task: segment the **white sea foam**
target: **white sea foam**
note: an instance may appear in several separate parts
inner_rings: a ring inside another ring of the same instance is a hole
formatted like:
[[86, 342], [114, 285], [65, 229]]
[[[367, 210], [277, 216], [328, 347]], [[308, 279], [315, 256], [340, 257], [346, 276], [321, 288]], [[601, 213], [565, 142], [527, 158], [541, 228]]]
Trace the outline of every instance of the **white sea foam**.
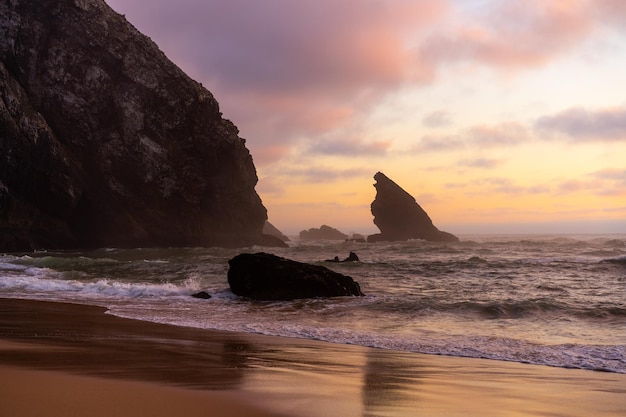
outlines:
[[[37, 253], [24, 256], [0, 255], [0, 296], [81, 302], [108, 306], [113, 315], [183, 326], [248, 332], [313, 339], [422, 353], [474, 357], [626, 373], [626, 291], [623, 265], [626, 261], [626, 236], [557, 238], [510, 237], [476, 237], [454, 244], [436, 244], [418, 241], [372, 244], [341, 242], [292, 243], [290, 248], [273, 249], [277, 255], [305, 262], [320, 264], [351, 276], [360, 283], [366, 297], [299, 300], [288, 302], [259, 302], [239, 298], [229, 290], [226, 276], [228, 259], [237, 254], [238, 250], [208, 249], [103, 250], [90, 253]], [[323, 263], [324, 259], [345, 255], [350, 251], [357, 252], [362, 262], [351, 264]], [[213, 296], [208, 300], [199, 300], [188, 296], [203, 289]]]

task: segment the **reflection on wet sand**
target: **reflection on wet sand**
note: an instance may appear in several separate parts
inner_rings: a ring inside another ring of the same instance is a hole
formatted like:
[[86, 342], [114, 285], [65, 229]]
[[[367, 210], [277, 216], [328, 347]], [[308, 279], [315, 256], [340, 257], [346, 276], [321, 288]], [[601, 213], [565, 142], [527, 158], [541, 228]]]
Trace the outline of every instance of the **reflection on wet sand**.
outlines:
[[37, 308], [33, 310], [31, 302], [11, 300], [0, 300], [0, 338], [32, 344], [45, 345], [46, 349], [5, 348], [0, 350], [0, 364], [15, 365], [44, 370], [62, 370], [89, 375], [159, 382], [202, 389], [237, 389], [243, 377], [245, 357], [240, 353], [249, 350], [244, 340], [239, 340], [235, 334], [224, 333], [217, 337], [210, 333], [197, 330], [127, 320], [103, 314], [106, 309], [68, 304], [48, 303], [37, 303]]
[[118, 379], [147, 381], [202, 390], [227, 390], [240, 392], [277, 412], [297, 417], [315, 417], [331, 415], [346, 417], [475, 415], [486, 416], [512, 415], [519, 416], [543, 415], [578, 416], [595, 415], [626, 416], [626, 375], [561, 369], [474, 359], [448, 358], [389, 351], [303, 340], [175, 327], [124, 319], [103, 314], [104, 308], [66, 304], [0, 299], [0, 364], [43, 370], [53, 370]]

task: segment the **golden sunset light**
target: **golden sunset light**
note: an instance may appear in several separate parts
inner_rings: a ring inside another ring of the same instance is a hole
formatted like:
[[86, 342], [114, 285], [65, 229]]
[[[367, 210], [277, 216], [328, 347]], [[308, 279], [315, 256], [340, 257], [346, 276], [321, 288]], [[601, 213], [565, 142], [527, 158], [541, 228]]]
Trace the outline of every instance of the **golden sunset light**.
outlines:
[[626, 417], [626, 85], [626, 0], [0, 0], [0, 380], [0, 416], [199, 416], [296, 417], [571, 416]]
[[259, 180], [256, 189], [268, 211], [269, 221], [288, 235], [326, 223], [347, 233], [376, 233], [369, 207], [375, 195], [373, 175], [380, 170], [413, 196], [438, 226], [453, 233], [626, 233], [626, 47], [626, 3], [622, 1], [580, 0], [472, 1], [468, 0], [420, 1], [250, 1], [152, 1], [149, 8], [140, 0], [108, 0], [109, 4], [157, 43], [167, 56], [215, 95], [225, 117], [237, 125], [254, 160]]

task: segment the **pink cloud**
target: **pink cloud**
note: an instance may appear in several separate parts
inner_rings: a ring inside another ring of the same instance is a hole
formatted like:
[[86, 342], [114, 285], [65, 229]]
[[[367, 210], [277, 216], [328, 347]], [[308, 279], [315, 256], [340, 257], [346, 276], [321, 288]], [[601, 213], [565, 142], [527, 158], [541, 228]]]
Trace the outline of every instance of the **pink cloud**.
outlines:
[[257, 191], [264, 194], [268, 194], [280, 196], [280, 195], [284, 194], [284, 188], [276, 178], [271, 176], [260, 178], [256, 187]]
[[306, 166], [306, 167], [286, 169], [288, 178], [293, 179], [297, 178], [299, 182], [315, 183], [315, 184], [331, 182], [338, 180], [344, 181], [351, 178], [366, 178], [371, 176], [371, 168], [333, 168], [318, 166]]
[[457, 162], [456, 166], [464, 166], [472, 168], [490, 169], [502, 164], [502, 161], [498, 159], [488, 158], [475, 158], [473, 159], [464, 159]]
[[567, 139], [580, 142], [601, 140], [606, 141], [626, 141], [626, 107], [613, 107], [611, 108], [599, 109], [593, 110], [581, 108], [576, 108], [568, 109], [556, 114], [542, 117], [537, 120], [535, 124], [535, 129], [539, 134], [554, 133]]
[[416, 60], [410, 40], [437, 21], [447, 11], [447, 1], [427, 0], [416, 2], [409, 0], [382, 1], [342, 0], [330, 2], [315, 0], [243, 0], [219, 1], [181, 0], [174, 2], [167, 0], [152, 0], [148, 8], [142, 0], [107, 0], [115, 9], [126, 14], [128, 19], [142, 31], [152, 37], [168, 56], [215, 94], [226, 117], [239, 126], [250, 147], [286, 145], [302, 135], [312, 136], [326, 133], [343, 126], [366, 112], [386, 94], [399, 88], [407, 82], [422, 83], [430, 81], [434, 75], [431, 67]]
[[412, 151], [419, 152], [444, 152], [469, 148], [479, 149], [516, 146], [530, 139], [528, 130], [524, 125], [514, 122], [505, 122], [495, 125], [479, 125], [473, 126], [457, 134], [447, 135], [429, 135], [423, 136], [417, 144], [412, 149]]
[[424, 126], [433, 128], [440, 127], [449, 126], [451, 123], [451, 117], [450, 113], [442, 110], [438, 110], [430, 113], [423, 118], [422, 122]]
[[365, 142], [361, 139], [353, 138], [352, 139], [332, 140], [326, 140], [317, 142], [311, 145], [308, 149], [309, 152], [328, 155], [340, 155], [348, 157], [368, 155], [369, 156], [384, 156], [393, 143], [390, 141], [383, 141]]
[[477, 21], [469, 22], [465, 19], [442, 32], [435, 34], [422, 45], [422, 54], [437, 65], [460, 62], [480, 64], [504, 70], [519, 69], [541, 65], [576, 46], [593, 30], [595, 23], [589, 12], [589, 3], [583, 0], [512, 0], [504, 2], [494, 2], [485, 14], [479, 16]]
[[418, 2], [406, 1], [379, 1], [339, 0], [331, 2], [321, 2], [317, 0], [270, 0], [261, 2], [254, 0], [209, 1], [187, 0], [176, 1], [153, 0], [148, 8], [141, 0], [108, 0], [116, 9], [128, 11], [130, 20], [156, 38], [158, 43], [172, 55], [194, 66], [198, 73], [216, 85], [235, 89], [287, 93], [319, 93], [319, 87], [344, 94], [370, 87], [394, 85], [405, 80], [415, 70], [406, 66], [412, 58], [404, 36], [429, 22], [443, 12], [446, 2], [427, 0]]
[[[239, 127], [259, 165], [268, 164], [286, 156], [302, 137], [317, 140], [324, 135], [341, 136], [348, 127], [360, 123], [383, 98], [407, 85], [419, 86], [434, 82], [442, 69], [457, 63], [485, 66], [504, 71], [519, 70], [544, 64], [576, 47], [600, 26], [607, 25], [622, 30], [626, 12], [623, 0], [532, 0], [488, 1], [480, 13], [470, 13], [459, 6], [466, 3], [447, 0], [298, 0], [177, 0], [151, 0], [148, 6], [144, 0], [106, 0], [156, 42], [170, 58], [215, 94], [225, 115]], [[423, 138], [420, 147], [430, 150], [437, 147], [444, 149], [474, 142], [492, 145], [521, 140], [522, 134], [477, 130], [457, 136]], [[425, 123], [446, 123], [445, 114], [431, 114]], [[372, 149], [385, 150], [385, 142], [370, 144]]]

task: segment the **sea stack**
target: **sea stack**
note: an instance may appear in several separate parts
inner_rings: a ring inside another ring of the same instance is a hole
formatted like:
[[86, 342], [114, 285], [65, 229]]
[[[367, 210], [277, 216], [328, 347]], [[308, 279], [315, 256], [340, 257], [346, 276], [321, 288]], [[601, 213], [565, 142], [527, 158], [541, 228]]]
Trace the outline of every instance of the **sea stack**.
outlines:
[[62, 0], [54, 1], [13, 0], [0, 2], [0, 251], [103, 247], [180, 246], [214, 246], [285, 245], [279, 239], [261, 233], [268, 214], [255, 190], [257, 175], [251, 156], [235, 125], [222, 117], [218, 103], [209, 91], [191, 79], [162, 53], [157, 46], [101, 0]]
[[455, 242], [459, 240], [455, 235], [441, 231], [434, 226], [432, 220], [412, 196], [381, 172], [377, 172], [374, 178], [377, 182], [373, 185], [377, 191], [376, 196], [371, 205], [371, 211], [374, 217], [373, 223], [380, 229], [381, 233], [368, 236], [368, 242], [385, 241], [399, 241], [411, 239], [420, 239], [437, 242]]

